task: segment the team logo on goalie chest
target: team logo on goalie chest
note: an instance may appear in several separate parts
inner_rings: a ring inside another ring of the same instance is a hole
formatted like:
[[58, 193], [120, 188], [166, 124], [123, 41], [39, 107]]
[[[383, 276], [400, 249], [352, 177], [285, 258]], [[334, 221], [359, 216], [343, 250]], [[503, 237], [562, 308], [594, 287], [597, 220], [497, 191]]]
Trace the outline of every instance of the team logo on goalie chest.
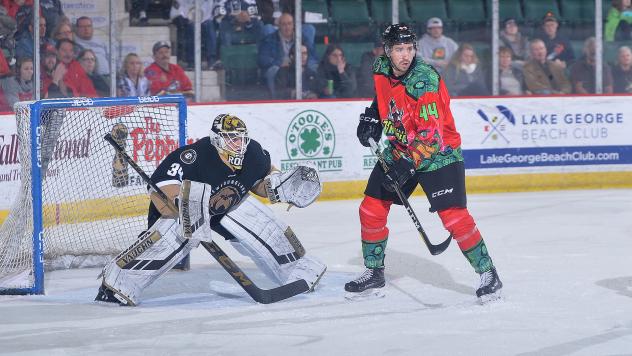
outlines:
[[246, 193], [246, 190], [242, 183], [232, 179], [225, 182], [214, 191], [211, 195], [208, 207], [210, 216], [226, 214], [230, 209], [238, 204]]
[[197, 156], [197, 152], [193, 149], [187, 149], [180, 154], [180, 159], [183, 163], [187, 164], [191, 164], [196, 161]]

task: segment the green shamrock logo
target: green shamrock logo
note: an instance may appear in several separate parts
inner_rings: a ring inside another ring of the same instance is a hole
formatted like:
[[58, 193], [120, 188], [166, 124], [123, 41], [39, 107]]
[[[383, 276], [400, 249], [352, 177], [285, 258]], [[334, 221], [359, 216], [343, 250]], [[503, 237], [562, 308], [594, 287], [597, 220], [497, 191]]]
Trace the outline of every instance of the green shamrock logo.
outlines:
[[303, 142], [300, 146], [303, 152], [307, 155], [311, 153], [316, 153], [321, 144], [319, 138], [320, 140], [320, 134], [316, 128], [306, 128], [300, 135]]

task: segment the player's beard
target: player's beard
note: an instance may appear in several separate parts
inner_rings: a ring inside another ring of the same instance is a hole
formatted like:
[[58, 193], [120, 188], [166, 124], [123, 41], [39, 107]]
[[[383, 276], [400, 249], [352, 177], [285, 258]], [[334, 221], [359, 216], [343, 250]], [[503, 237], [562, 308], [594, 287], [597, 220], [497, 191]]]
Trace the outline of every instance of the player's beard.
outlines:
[[401, 73], [400, 75], [401, 75], [407, 72], [412, 64], [412, 59], [403, 69], [401, 65], [398, 65], [391, 61], [391, 63], [393, 67], [393, 69]]

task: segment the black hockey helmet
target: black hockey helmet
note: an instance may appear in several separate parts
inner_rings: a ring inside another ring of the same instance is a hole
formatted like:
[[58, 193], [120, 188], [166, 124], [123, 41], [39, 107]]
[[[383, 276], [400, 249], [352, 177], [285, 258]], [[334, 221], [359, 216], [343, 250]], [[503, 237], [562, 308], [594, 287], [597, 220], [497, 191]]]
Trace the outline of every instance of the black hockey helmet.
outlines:
[[235, 115], [227, 114], [219, 114], [214, 120], [209, 135], [211, 143], [218, 151], [220, 156], [224, 157], [231, 166], [236, 169], [241, 169], [246, 150], [250, 140], [245, 122]]
[[397, 44], [406, 44], [410, 43], [414, 45], [415, 49], [417, 45], [417, 37], [412, 27], [404, 23], [399, 24], [393, 24], [388, 26], [384, 31], [382, 35], [382, 39], [384, 47], [385, 52], [389, 55], [391, 47]]

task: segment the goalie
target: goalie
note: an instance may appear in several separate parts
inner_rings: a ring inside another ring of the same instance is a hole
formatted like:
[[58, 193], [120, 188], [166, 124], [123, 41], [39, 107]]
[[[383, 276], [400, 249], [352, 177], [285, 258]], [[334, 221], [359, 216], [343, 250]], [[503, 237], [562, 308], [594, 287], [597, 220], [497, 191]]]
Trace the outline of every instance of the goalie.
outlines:
[[174, 203], [178, 210], [164, 203], [156, 192], [152, 192], [148, 215], [148, 230], [142, 233], [134, 243], [105, 266], [102, 273], [102, 282], [95, 300], [137, 306], [142, 291], [177, 263], [202, 241], [211, 241], [211, 230], [229, 240], [236, 250], [252, 259], [267, 276], [278, 283], [286, 284], [303, 278], [312, 291], [327, 268], [315, 258], [309, 256], [289, 226], [275, 217], [272, 211], [248, 193], [269, 198], [272, 203], [283, 202], [302, 208], [315, 201], [322, 189], [317, 170], [310, 165], [299, 165], [285, 172], [278, 171], [271, 163], [269, 153], [256, 141], [249, 138], [245, 123], [238, 117], [222, 113], [214, 119], [209, 137], [179, 148], [167, 156], [150, 178]]

